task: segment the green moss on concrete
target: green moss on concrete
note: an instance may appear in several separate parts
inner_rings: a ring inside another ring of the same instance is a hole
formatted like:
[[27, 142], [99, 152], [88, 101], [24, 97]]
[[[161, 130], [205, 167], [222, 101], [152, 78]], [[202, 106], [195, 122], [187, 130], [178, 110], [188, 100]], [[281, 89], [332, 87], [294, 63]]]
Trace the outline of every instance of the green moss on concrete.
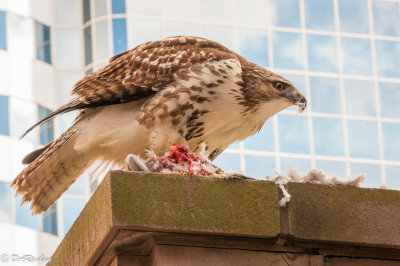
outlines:
[[391, 190], [369, 189], [363, 189], [351, 187], [319, 185], [295, 183], [290, 183], [287, 187], [292, 197], [289, 206], [289, 221], [290, 233], [298, 239], [347, 242], [388, 246], [400, 246], [400, 192]]
[[219, 234], [248, 235], [256, 235], [266, 237], [275, 237], [279, 232], [279, 211], [277, 205], [277, 189], [274, 183], [263, 181], [235, 180], [153, 174], [136, 174], [119, 171], [111, 172], [112, 192], [112, 205], [115, 222], [118, 226], [151, 228], [153, 229], [194, 232], [210, 232]]
[[71, 228], [57, 249], [52, 257], [52, 261], [47, 265], [84, 265], [88, 264], [89, 260], [100, 246], [113, 227], [112, 221], [111, 204], [110, 178], [106, 177], [100, 185]]

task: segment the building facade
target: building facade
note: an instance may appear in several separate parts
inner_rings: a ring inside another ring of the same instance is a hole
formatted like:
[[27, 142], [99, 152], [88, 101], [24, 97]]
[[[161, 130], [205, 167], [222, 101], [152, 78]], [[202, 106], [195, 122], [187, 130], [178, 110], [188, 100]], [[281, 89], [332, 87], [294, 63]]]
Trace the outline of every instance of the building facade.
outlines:
[[0, 0], [0, 166], [0, 232], [7, 237], [0, 240], [0, 253], [49, 255], [69, 228], [99, 182], [84, 175], [43, 215], [31, 216], [27, 205], [19, 207], [20, 198], [14, 198], [9, 184], [23, 167], [20, 162], [23, 155], [60, 135], [71, 123], [75, 114], [64, 115], [32, 132], [22, 140], [18, 139], [24, 130], [56, 107], [68, 101], [71, 88], [81, 77], [104, 66], [109, 57], [149, 40], [155, 40], [174, 35], [189, 35], [202, 36], [219, 42], [253, 62], [268, 68], [292, 81], [307, 97], [310, 104], [304, 114], [298, 114], [295, 107], [289, 108], [268, 120], [259, 134], [232, 145], [214, 162], [225, 170], [242, 171], [258, 178], [274, 175], [272, 170], [284, 171], [288, 166], [295, 166], [302, 172], [315, 167], [320, 168], [329, 174], [344, 176], [366, 173], [365, 187], [377, 187], [384, 185], [396, 189], [400, 188], [400, 178], [395, 174], [400, 172], [400, 4], [397, 0], [213, 0], [20, 0]]

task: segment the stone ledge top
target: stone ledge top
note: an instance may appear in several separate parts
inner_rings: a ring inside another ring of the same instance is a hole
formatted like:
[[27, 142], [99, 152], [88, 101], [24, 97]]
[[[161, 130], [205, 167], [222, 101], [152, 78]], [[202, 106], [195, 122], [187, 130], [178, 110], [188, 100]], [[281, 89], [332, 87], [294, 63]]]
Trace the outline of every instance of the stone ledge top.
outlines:
[[[102, 254], [120, 234], [154, 232], [161, 234], [168, 234], [168, 242], [173, 238], [185, 242], [185, 235], [193, 241], [197, 241], [196, 235], [201, 236], [203, 243], [207, 237], [206, 246], [231, 247], [237, 243], [242, 248], [250, 247], [255, 250], [291, 248], [317, 249], [329, 254], [331, 250], [337, 250], [336, 246], [349, 247], [348, 250], [360, 250], [359, 247], [383, 249], [391, 249], [382, 256], [391, 258], [400, 251], [400, 191], [293, 183], [286, 185], [292, 197], [287, 208], [279, 208], [278, 200], [281, 196], [275, 183], [267, 181], [253, 180], [223, 179], [135, 172], [110, 171], [87, 204], [54, 254], [50, 265], [73, 265], [94, 264]], [[346, 250], [338, 253], [346, 255]]]

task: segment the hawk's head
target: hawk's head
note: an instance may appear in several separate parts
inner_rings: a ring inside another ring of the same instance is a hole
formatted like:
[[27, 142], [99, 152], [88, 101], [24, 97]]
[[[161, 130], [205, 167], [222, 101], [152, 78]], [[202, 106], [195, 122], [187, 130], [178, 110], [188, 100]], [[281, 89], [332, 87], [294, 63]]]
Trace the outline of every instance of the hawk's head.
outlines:
[[264, 68], [254, 65], [243, 69], [244, 93], [249, 109], [258, 110], [262, 111], [267, 114], [271, 112], [270, 116], [292, 105], [297, 105], [299, 108], [299, 112], [301, 112], [306, 108], [307, 102], [306, 98], [302, 94], [290, 81]]

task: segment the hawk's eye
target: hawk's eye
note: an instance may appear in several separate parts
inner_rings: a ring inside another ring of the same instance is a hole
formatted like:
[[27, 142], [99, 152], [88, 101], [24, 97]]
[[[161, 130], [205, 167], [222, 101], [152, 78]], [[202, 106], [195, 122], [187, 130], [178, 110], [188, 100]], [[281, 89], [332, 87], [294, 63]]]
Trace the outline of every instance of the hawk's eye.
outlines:
[[283, 84], [284, 83], [279, 82], [275, 82], [277, 83], [274, 83], [274, 87], [278, 90], [283, 90], [285, 88]]

